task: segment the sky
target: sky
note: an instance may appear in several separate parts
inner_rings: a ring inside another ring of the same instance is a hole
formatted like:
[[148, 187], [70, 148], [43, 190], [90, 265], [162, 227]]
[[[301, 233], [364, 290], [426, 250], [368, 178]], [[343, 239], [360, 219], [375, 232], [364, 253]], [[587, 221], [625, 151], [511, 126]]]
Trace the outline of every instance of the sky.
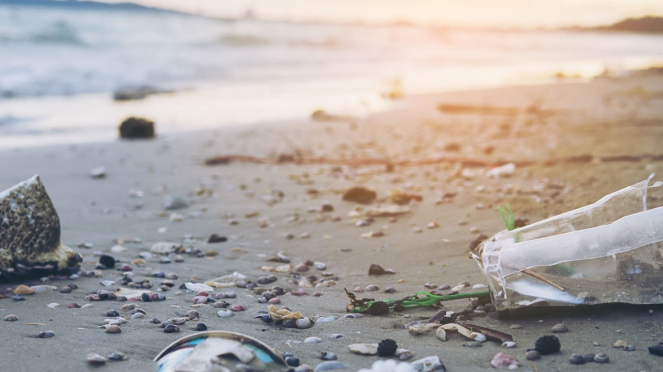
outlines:
[[525, 27], [529, 28], [571, 26], [576, 25], [587, 26], [609, 24], [628, 17], [639, 17], [647, 15], [663, 16], [663, 0], [100, 0], [108, 2], [132, 1], [141, 4], [172, 9], [218, 17], [239, 17], [250, 7], [258, 18], [276, 20], [383, 23], [389, 23], [401, 21], [427, 25], [469, 26], [510, 28], [515, 27]]

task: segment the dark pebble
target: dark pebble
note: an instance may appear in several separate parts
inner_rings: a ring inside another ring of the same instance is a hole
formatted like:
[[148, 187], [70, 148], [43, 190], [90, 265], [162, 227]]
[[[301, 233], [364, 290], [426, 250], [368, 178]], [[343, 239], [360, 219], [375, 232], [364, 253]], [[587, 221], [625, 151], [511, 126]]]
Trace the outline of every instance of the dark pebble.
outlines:
[[153, 272], [152, 275], [153, 277], [160, 278], [165, 278], [165, 273], [158, 271], [157, 272]]
[[39, 332], [38, 336], [36, 337], [41, 338], [50, 338], [55, 336], [54, 332], [53, 332], [49, 330], [45, 330], [47, 331], [43, 331]]
[[652, 346], [648, 347], [648, 349], [649, 353], [658, 356], [663, 356], [663, 342], [660, 342], [659, 344]]
[[150, 299], [150, 295], [146, 293], [143, 293], [141, 296], [142, 301], [146, 302], [150, 302], [151, 301]]
[[581, 365], [586, 363], [586, 362], [583, 356], [576, 354], [572, 354], [569, 360], [570, 363], [576, 365]]
[[212, 234], [208, 239], [208, 243], [218, 243], [227, 242], [227, 237], [218, 235], [216, 234]]
[[208, 329], [206, 325], [203, 323], [197, 323], [196, 328], [197, 331], [206, 331]]
[[67, 306], [69, 308], [78, 308], [82, 307], [78, 304], [76, 303], [72, 303]]
[[275, 295], [277, 296], [281, 296], [285, 294], [285, 290], [281, 287], [279, 286], [275, 286], [271, 288], [271, 292]]
[[164, 332], [167, 333], [171, 333], [178, 332], [180, 331], [179, 327], [173, 324], [169, 324], [164, 328]]
[[119, 312], [115, 310], [108, 310], [106, 314], [106, 316], [111, 317], [115, 317], [120, 316]]
[[71, 288], [73, 290], [79, 289], [77, 288], [79, 287], [75, 284], [68, 284], [67, 286]]
[[595, 354], [593, 353], [587, 353], [582, 355], [583, 358], [586, 363], [593, 362]]
[[149, 321], [150, 323], [155, 324], [159, 324], [162, 322], [159, 319], [155, 318], [151, 318]]
[[285, 359], [288, 366], [296, 367], [299, 366], [300, 362], [298, 358], [293, 357], [289, 357]]
[[114, 257], [107, 255], [101, 255], [99, 259], [99, 264], [104, 266], [105, 268], [110, 269], [115, 267], [115, 265], [116, 261]]

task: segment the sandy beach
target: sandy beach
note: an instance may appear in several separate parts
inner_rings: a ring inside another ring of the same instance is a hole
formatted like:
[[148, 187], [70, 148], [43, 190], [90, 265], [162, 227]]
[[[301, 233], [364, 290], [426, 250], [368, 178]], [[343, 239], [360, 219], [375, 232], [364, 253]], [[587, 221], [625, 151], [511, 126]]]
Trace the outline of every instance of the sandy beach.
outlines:
[[[101, 252], [131, 266], [134, 282], [147, 277], [157, 287], [163, 279], [151, 277], [154, 271], [178, 274], [166, 301], [139, 303], [147, 317], [122, 324], [122, 334], [109, 334], [100, 329], [108, 310], [121, 311], [126, 302], [84, 300], [90, 291], [121, 289], [121, 270], [103, 269], [101, 277], [4, 283], [0, 287], [48, 284], [58, 288], [25, 296], [25, 301], [0, 300], [0, 315], [17, 314], [18, 322], [0, 321], [4, 341], [0, 350], [3, 371], [152, 371], [156, 366], [152, 359], [172, 341], [194, 332], [196, 322], [187, 322], [178, 333], [167, 334], [149, 318], [164, 320], [191, 311], [194, 292], [178, 289], [184, 282], [201, 282], [237, 271], [255, 282], [260, 276], [277, 275], [277, 284], [289, 292], [301, 288], [291, 273], [272, 273], [261, 270], [278, 251], [289, 255], [293, 267], [307, 260], [323, 262], [338, 284], [325, 288], [302, 287], [308, 296], [279, 295], [283, 305], [310, 317], [339, 316], [337, 320], [304, 329], [279, 329], [253, 317], [266, 307], [251, 290], [230, 287], [238, 296], [227, 301], [247, 309], [224, 319], [210, 303], [196, 308], [208, 329], [232, 331], [252, 336], [314, 368], [320, 363], [320, 352], [332, 351], [353, 370], [370, 367], [378, 357], [351, 354], [347, 345], [392, 339], [413, 353], [413, 360], [437, 354], [450, 372], [494, 370], [489, 361], [501, 350], [519, 359], [522, 371], [663, 371], [663, 359], [649, 354], [646, 348], [663, 340], [662, 306], [600, 306], [505, 319], [493, 313], [474, 318], [473, 323], [511, 334], [518, 347], [507, 350], [491, 340], [476, 348], [462, 346], [467, 340], [455, 333], [444, 343], [431, 334], [413, 337], [403, 324], [431, 317], [437, 310], [425, 308], [395, 314], [349, 319], [343, 318], [348, 300], [343, 290], [376, 285], [381, 289], [360, 296], [396, 299], [427, 289], [424, 284], [487, 283], [473, 260], [468, 259], [468, 245], [480, 232], [490, 236], [505, 228], [494, 207], [510, 202], [516, 216], [533, 222], [594, 202], [604, 195], [662, 172], [663, 76], [654, 74], [638, 77], [595, 80], [589, 83], [559, 83], [406, 97], [394, 103], [393, 109], [361, 119], [323, 121], [308, 119], [163, 135], [153, 140], [111, 142], [5, 150], [0, 153], [0, 189], [5, 189], [38, 173], [62, 219], [62, 242], [83, 256], [82, 270], [94, 270]], [[273, 159], [282, 154], [297, 154], [308, 159], [387, 159], [392, 162], [453, 158], [479, 159], [487, 164], [520, 163], [512, 176], [495, 179], [484, 176], [491, 167], [441, 161], [426, 165], [396, 166], [389, 173], [383, 165], [295, 164], [259, 164], [238, 161], [211, 167], [204, 160], [218, 155], [244, 155]], [[342, 192], [355, 185], [373, 187], [379, 199], [370, 206], [391, 205], [388, 196], [393, 187], [420, 194], [424, 200], [409, 205], [411, 212], [394, 219], [378, 217], [368, 226], [357, 227], [352, 213], [369, 207], [341, 200]], [[160, 263], [159, 257], [146, 258], [144, 266], [130, 263], [159, 242], [174, 242], [219, 255], [200, 257], [183, 254], [184, 262]], [[524, 358], [527, 349], [560, 322], [570, 331], [558, 334], [562, 351], [531, 363]], [[439, 104], [515, 108], [512, 114], [476, 112], [453, 113], [439, 111]], [[568, 362], [571, 353], [607, 353], [611, 363], [574, 366]], [[125, 360], [93, 368], [84, 359], [92, 352], [105, 356], [112, 352], [123, 352]], [[190, 205], [184, 209], [164, 212], [161, 201], [168, 195], [181, 195]], [[368, 276], [368, 267], [372, 263], [395, 270], [395, 275]], [[471, 303], [467, 299], [445, 302], [446, 310], [461, 311]], [[663, 195], [653, 189], [648, 207], [663, 206]], [[91, 179], [90, 169], [105, 166], [106, 178]], [[635, 346], [634, 352], [612, 347], [618, 339]], [[227, 237], [228, 242], [207, 244], [211, 233]], [[79, 287], [70, 293], [59, 293], [59, 288], [70, 283]], [[41, 331], [52, 330], [56, 336], [44, 339], [34, 337]], [[368, 231], [383, 231], [384, 237], [361, 238]], [[321, 337], [322, 343], [302, 343], [308, 337]], [[94, 305], [87, 308], [67, 308], [70, 303]], [[324, 213], [319, 210], [323, 204], [331, 204], [333, 211]], [[109, 251], [117, 243], [127, 249], [121, 252]], [[108, 288], [99, 283], [108, 280], [118, 281]], [[181, 215], [181, 221], [170, 221], [173, 212]], [[306, 275], [321, 276], [314, 266]], [[396, 293], [383, 293], [390, 286]]]

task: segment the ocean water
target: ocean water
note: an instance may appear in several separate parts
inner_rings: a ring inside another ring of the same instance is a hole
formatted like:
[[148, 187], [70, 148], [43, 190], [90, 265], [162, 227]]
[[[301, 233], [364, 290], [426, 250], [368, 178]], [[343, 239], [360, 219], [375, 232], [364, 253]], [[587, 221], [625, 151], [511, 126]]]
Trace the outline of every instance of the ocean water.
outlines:
[[[391, 102], [380, 97], [399, 83], [407, 94], [414, 94], [515, 84], [548, 82], [557, 70], [585, 78], [598, 74], [607, 67], [616, 70], [663, 63], [663, 37], [649, 35], [530, 31], [500, 31], [417, 27], [412, 25], [374, 26], [370, 25], [270, 22], [252, 19], [222, 20], [163, 12], [89, 10], [0, 4], [0, 146], [114, 139], [116, 125], [126, 115], [148, 115], [156, 119], [161, 131], [176, 131], [302, 117], [317, 108], [359, 115], [386, 108]], [[147, 86], [176, 93], [151, 96], [142, 101], [114, 102], [111, 95], [120, 88]]]

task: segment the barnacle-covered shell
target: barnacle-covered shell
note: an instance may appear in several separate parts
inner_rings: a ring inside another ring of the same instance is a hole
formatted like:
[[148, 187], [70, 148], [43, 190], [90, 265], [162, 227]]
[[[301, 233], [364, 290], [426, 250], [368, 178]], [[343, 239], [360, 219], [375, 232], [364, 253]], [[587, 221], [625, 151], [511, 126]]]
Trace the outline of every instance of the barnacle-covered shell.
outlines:
[[73, 250], [61, 244], [60, 239], [60, 221], [57, 213], [39, 177], [35, 176], [12, 187], [0, 193], [0, 272], [8, 276], [28, 274], [32, 269], [59, 271], [67, 269], [76, 269], [81, 258]]

